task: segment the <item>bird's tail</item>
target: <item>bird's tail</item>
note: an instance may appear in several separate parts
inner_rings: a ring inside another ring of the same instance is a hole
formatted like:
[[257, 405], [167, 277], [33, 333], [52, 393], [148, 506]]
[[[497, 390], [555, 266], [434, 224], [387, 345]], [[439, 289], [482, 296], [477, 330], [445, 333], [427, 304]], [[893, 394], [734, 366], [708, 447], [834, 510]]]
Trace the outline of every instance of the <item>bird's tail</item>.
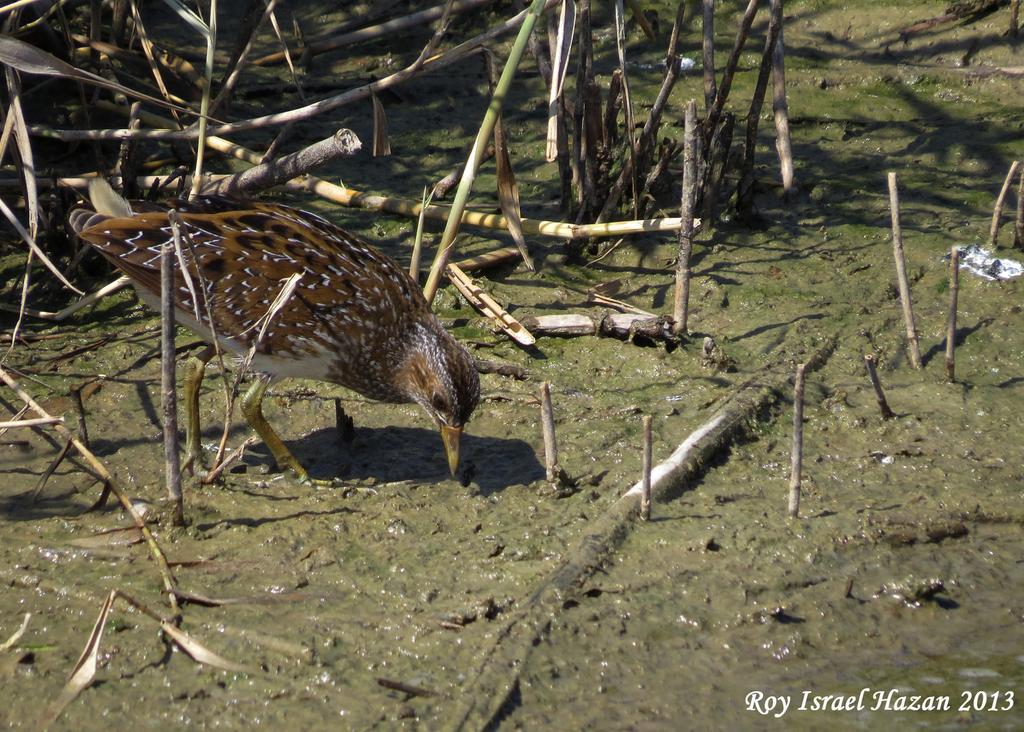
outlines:
[[109, 218], [126, 218], [135, 215], [128, 201], [114, 190], [104, 178], [96, 178], [90, 181], [88, 189], [92, 209], [83, 206], [73, 210], [69, 216], [69, 222], [74, 232], [79, 233]]

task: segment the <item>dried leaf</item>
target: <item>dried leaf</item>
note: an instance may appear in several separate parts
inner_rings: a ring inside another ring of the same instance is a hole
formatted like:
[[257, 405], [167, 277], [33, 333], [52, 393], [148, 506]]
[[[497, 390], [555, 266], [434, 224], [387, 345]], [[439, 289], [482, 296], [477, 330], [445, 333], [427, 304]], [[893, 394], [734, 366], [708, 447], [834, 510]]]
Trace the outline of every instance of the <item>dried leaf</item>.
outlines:
[[39, 218], [39, 209], [34, 160], [28, 129], [23, 113], [20, 98], [20, 82], [14, 71], [9, 68], [5, 70], [9, 97], [12, 101], [8, 111], [13, 120], [13, 130], [20, 160], [19, 171], [24, 177], [29, 225], [28, 230], [33, 239], [37, 238]]
[[57, 698], [46, 711], [39, 725], [40, 729], [46, 728], [56, 720], [67, 705], [73, 701], [78, 695], [92, 683], [95, 675], [99, 647], [102, 634], [114, 600], [117, 596], [117, 591], [113, 590], [109, 594], [103, 605], [85, 648], [77, 662], [68, 681]]
[[249, 671], [246, 667], [223, 658], [207, 648], [180, 629], [165, 621], [161, 623], [161, 628], [168, 637], [184, 652], [196, 662], [229, 671]]
[[558, 99], [561, 93], [569, 62], [573, 36], [575, 31], [575, 0], [563, 0], [560, 12], [556, 46], [552, 54], [552, 81], [549, 94], [548, 124], [546, 158], [550, 162], [557, 159], [557, 121]]
[[509, 231], [521, 254], [523, 259], [530, 271], [534, 271], [534, 266], [528, 252], [522, 228], [520, 202], [518, 189], [508, 150], [501, 117], [499, 116], [494, 128], [495, 158], [497, 170], [497, 189], [500, 206], [507, 221]]
[[376, 94], [371, 94], [373, 109], [373, 157], [381, 157], [390, 155], [391, 151], [386, 114], [382, 104]]

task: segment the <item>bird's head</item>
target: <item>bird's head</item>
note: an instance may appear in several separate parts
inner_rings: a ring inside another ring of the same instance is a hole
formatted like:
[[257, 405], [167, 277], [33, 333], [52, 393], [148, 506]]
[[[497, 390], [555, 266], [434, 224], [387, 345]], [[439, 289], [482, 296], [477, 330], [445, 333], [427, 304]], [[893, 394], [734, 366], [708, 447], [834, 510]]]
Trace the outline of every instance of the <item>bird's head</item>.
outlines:
[[402, 389], [410, 401], [418, 403], [433, 419], [439, 427], [451, 474], [455, 475], [459, 460], [459, 445], [462, 432], [479, 400], [480, 388], [478, 374], [472, 358], [466, 350], [434, 320], [426, 324], [417, 324], [403, 363], [398, 372]]

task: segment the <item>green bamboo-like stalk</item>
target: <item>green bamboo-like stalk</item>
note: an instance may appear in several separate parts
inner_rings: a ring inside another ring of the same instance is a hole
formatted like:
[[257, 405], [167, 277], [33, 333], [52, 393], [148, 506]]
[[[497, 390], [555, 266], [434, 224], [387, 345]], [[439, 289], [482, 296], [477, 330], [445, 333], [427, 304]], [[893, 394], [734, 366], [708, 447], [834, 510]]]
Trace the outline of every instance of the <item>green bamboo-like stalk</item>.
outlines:
[[494, 92], [464, 169], [463, 174], [453, 200], [451, 209], [438, 251], [433, 262], [424, 291], [428, 303], [432, 301], [437, 291], [442, 275], [454, 248], [454, 240], [475, 179], [479, 164], [502, 108], [505, 98], [536, 22], [544, 10], [546, 0], [534, 0], [524, 20]]

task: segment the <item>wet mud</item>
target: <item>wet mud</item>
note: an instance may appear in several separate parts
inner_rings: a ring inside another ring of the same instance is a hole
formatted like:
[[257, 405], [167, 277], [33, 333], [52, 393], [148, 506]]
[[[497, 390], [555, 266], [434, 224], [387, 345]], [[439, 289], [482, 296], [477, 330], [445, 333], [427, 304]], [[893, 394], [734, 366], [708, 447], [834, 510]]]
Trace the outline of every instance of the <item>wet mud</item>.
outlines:
[[[1007, 11], [901, 40], [897, 29], [942, 12], [943, 3], [793, 2], [786, 3], [787, 74], [799, 197], [782, 200], [769, 109], [761, 120], [756, 227], [730, 222], [697, 237], [689, 342], [674, 351], [606, 338], [543, 339], [528, 353], [496, 334], [448, 288], [439, 297], [439, 315], [479, 357], [525, 367], [528, 380], [482, 374], [483, 400], [464, 437], [460, 474], [451, 479], [437, 432], [415, 405], [378, 405], [329, 385], [291, 380], [274, 385], [266, 400], [266, 415], [313, 477], [339, 479], [336, 487], [307, 487], [276, 471], [268, 450], [258, 442], [218, 485], [186, 484], [187, 528], [153, 525], [182, 590], [231, 603], [215, 607], [186, 603], [182, 628], [247, 671], [224, 671], [197, 664], [164, 641], [149, 618], [118, 604], [105, 628], [95, 683], [66, 709], [54, 729], [168, 728], [423, 729], [760, 729], [1019, 729], [1024, 722], [1024, 325], [1020, 279], [999, 283], [961, 273], [956, 383], [946, 382], [943, 357], [950, 246], [985, 242], [993, 200], [1011, 160], [1021, 157], [1020, 79], [987, 71], [1019, 65], [1021, 49], [1003, 35]], [[0, 644], [32, 613], [17, 651], [0, 652], [0, 725], [29, 729], [62, 690], [110, 589], [165, 612], [159, 576], [145, 547], [112, 530], [131, 523], [113, 505], [89, 512], [101, 488], [77, 463], [65, 461], [32, 497], [62, 441], [19, 430], [0, 450]], [[68, 389], [101, 376], [85, 403], [91, 446], [129, 493], [159, 517], [163, 497], [157, 318], [126, 291], [56, 327], [31, 322], [29, 333], [55, 336], [13, 348], [8, 361], [34, 396], [74, 425]], [[654, 462], [662, 460], [750, 380], [787, 372], [828, 343], [827, 358], [808, 374], [801, 519], [786, 518], [792, 411], [787, 385], [693, 477], [655, 505], [651, 522], [629, 521], [600, 565], [583, 568], [575, 585], [537, 599], [553, 575], [578, 558], [592, 529], [640, 476], [642, 414], [654, 415]], [[453, 166], [485, 107], [483, 70], [459, 67], [407, 87], [388, 106], [394, 156], [338, 163], [330, 173], [355, 188], [412, 198]], [[618, 298], [655, 313], [670, 310], [675, 240], [650, 236], [627, 240], [596, 262], [567, 261], [560, 242], [532, 240], [540, 271], [496, 270], [480, 281], [516, 315], [603, 311], [587, 304], [587, 288], [618, 278]], [[508, 119], [525, 216], [557, 219], [557, 171], [543, 160], [543, 122], [542, 91], [529, 62]], [[909, 366], [894, 279], [885, 172], [900, 174], [903, 232], [925, 368]], [[407, 261], [415, 223], [302, 201]], [[536, 388], [551, 381], [565, 486], [545, 481]], [[212, 363], [203, 392], [204, 445], [216, 446], [223, 423], [222, 385]], [[756, 22], [731, 99], [748, 101], [767, 23]], [[316, 140], [345, 124], [369, 140], [369, 115], [342, 109], [303, 133]], [[882, 420], [861, 357], [874, 352], [894, 419]], [[700, 70], [683, 75], [671, 99], [678, 120], [685, 100], [702, 97]], [[866, 688], [864, 709], [812, 711], [817, 696], [856, 697]], [[630, 47], [637, 63], [657, 64], [664, 48], [634, 31]], [[718, 46], [724, 60], [740, 12], [729, 4], [718, 15]], [[362, 63], [340, 53], [315, 62], [322, 73], [358, 73]], [[950, 710], [910, 711], [896, 706], [910, 696], [949, 700]], [[701, 359], [703, 336], [712, 336], [734, 369]], [[652, 101], [660, 74], [637, 72], [637, 98]], [[335, 396], [355, 423], [351, 442], [335, 429]], [[467, 254], [494, 248], [494, 237], [477, 231], [465, 237]], [[486, 168], [475, 201], [494, 207], [493, 180]], [[11, 294], [23, 256], [0, 262]], [[683, 49], [699, 63], [699, 22], [694, 22]], [[236, 414], [228, 444], [236, 447], [250, 432]], [[1012, 221], [1002, 230], [1000, 255], [1024, 259], [1010, 248]], [[598, 59], [614, 52], [614, 37], [599, 34]], [[889, 695], [889, 708], [873, 709], [875, 691]], [[183, 351], [197, 341], [181, 330]]]

